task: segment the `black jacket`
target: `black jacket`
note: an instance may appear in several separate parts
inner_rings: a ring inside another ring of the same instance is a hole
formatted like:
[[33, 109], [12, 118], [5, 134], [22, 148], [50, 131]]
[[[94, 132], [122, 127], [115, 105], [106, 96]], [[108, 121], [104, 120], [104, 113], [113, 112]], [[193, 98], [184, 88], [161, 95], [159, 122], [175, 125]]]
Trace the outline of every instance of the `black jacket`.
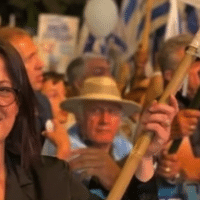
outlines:
[[68, 167], [68, 166], [65, 162], [52, 157], [42, 157], [42, 162], [36, 164], [32, 166], [27, 174], [20, 165], [20, 162], [17, 156], [9, 153], [6, 157], [7, 171], [6, 196], [5, 200], [91, 200], [100, 199], [95, 196], [91, 195], [87, 189], [80, 183], [73, 179]]
[[[75, 180], [69, 170], [68, 164], [54, 157], [42, 156], [42, 162], [35, 162], [27, 173], [21, 166], [19, 156], [7, 152], [6, 157], [7, 174], [6, 193], [6, 200], [96, 200], [101, 199], [90, 194], [87, 188], [79, 182]], [[149, 181], [147, 183], [143, 183], [139, 181], [134, 177], [131, 182], [122, 200], [157, 200], [157, 195], [156, 178], [154, 177]]]

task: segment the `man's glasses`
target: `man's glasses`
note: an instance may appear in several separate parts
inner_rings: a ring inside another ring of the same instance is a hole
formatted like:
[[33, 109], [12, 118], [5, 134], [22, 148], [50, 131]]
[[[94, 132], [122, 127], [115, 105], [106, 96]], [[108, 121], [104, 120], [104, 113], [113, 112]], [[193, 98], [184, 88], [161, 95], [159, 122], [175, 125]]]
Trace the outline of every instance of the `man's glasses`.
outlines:
[[11, 105], [17, 98], [18, 96], [18, 91], [19, 93], [18, 89], [13, 88], [9, 87], [0, 87], [0, 106], [2, 106], [2, 107]]
[[106, 107], [102, 108], [94, 107], [95, 108], [91, 108], [89, 109], [91, 113], [92, 111], [93, 115], [100, 115], [105, 112], [107, 112], [111, 115], [116, 115], [114, 116], [120, 115], [118, 116], [122, 115], [122, 113], [121, 109], [116, 108], [112, 108]]

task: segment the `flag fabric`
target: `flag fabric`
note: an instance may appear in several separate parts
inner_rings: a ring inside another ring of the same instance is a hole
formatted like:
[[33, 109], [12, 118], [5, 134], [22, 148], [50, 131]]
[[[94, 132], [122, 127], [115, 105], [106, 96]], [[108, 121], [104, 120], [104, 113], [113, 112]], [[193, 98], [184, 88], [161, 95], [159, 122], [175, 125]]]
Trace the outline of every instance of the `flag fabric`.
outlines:
[[[80, 33], [77, 51], [77, 55], [86, 52], [94, 52], [94, 51], [98, 53], [105, 54], [108, 52], [109, 48], [116, 48], [125, 55], [127, 59], [133, 55], [137, 49], [139, 44], [144, 26], [145, 16], [145, 10], [146, 0], [123, 0], [119, 16], [119, 21], [117, 26], [115, 30], [109, 35], [105, 38], [101, 39], [96, 38], [94, 35], [90, 34], [85, 24], [81, 27]], [[151, 34], [152, 36], [156, 34], [156, 31], [163, 32], [158, 29], [165, 27], [167, 19], [169, 8], [169, 4], [168, 0], [158, 0], [160, 1], [155, 0], [154, 2], [152, 14], [152, 23]], [[154, 37], [152, 37], [152, 41], [158, 43], [158, 40], [154, 40]], [[150, 46], [155, 45], [154, 43]]]
[[[145, 22], [146, 6], [147, 0], [124, 0], [122, 5], [121, 16], [120, 16], [122, 20], [123, 34], [122, 33], [124, 41], [128, 44], [128, 53], [127, 53], [130, 57], [135, 54], [136, 51], [141, 40]], [[169, 11], [169, 0], [154, 0], [153, 5], [151, 16], [151, 20], [150, 41], [150, 52], [153, 52], [158, 49], [160, 42], [164, 35], [168, 17]]]
[[164, 39], [166, 40], [181, 33], [180, 16], [179, 18], [178, 8], [178, 4], [177, 0], [169, 0], [170, 2], [170, 10], [167, 22], [165, 33]]
[[[152, 19], [150, 37], [150, 52], [153, 52], [153, 56], [159, 48], [162, 41], [168, 38], [176, 35], [182, 33], [188, 33], [195, 34], [199, 27], [199, 22], [200, 16], [198, 16], [200, 9], [200, 0], [154, 0], [151, 18]], [[140, 42], [145, 22], [145, 13], [146, 7], [145, 7], [147, 0], [124, 0], [122, 6], [121, 16], [122, 21], [121, 22], [122, 32], [123, 40], [127, 43], [128, 47], [129, 54], [133, 56], [137, 49]], [[183, 7], [184, 9], [180, 8]], [[184, 24], [185, 22], [185, 28]]]
[[189, 33], [194, 35], [198, 30], [199, 29], [200, 11], [200, 4], [199, 0], [177, 0], [178, 4], [178, 10], [180, 19], [181, 27], [183, 33]]
[[196, 9], [200, 9], [200, 1], [198, 0], [179, 0], [179, 2], [182, 2], [188, 5], [190, 5], [196, 8]]
[[138, 42], [136, 38], [137, 38], [137, 32], [138, 26], [140, 22], [141, 18], [141, 6], [144, 2], [141, 0], [124, 0], [122, 3], [122, 5], [120, 15], [120, 28], [121, 26], [120, 34], [128, 46], [128, 48], [127, 57], [131, 57], [135, 52], [137, 49]]
[[[90, 33], [87, 27], [84, 22], [80, 31], [79, 40], [77, 50], [77, 54], [79, 55], [86, 52], [92, 52], [99, 53], [105, 55], [107, 54], [110, 48], [114, 48], [121, 52], [124, 57], [128, 59], [133, 56], [136, 51], [141, 40], [145, 22], [145, 18], [146, 2], [149, 0], [123, 0], [120, 11], [118, 24], [115, 30], [110, 34], [107, 37], [99, 39]], [[197, 9], [200, 3], [196, 0], [154, 0], [151, 18], [152, 19], [150, 35], [150, 52], [152, 52], [152, 58], [153, 62], [155, 53], [159, 48], [162, 41], [172, 36], [180, 33], [189, 32], [193, 34], [196, 32], [199, 26], [198, 20]], [[179, 7], [184, 4], [184, 9]], [[185, 21], [185, 29], [183, 23], [184, 19]], [[197, 2], [197, 6], [194, 5], [194, 2]]]
[[123, 53], [126, 52], [127, 48], [127, 44], [123, 41], [122, 37], [118, 35], [118, 27], [117, 25], [116, 29], [107, 36], [103, 38], [99, 38], [94, 35], [91, 34], [86, 24], [83, 24], [83, 25], [80, 31], [78, 44], [77, 45], [77, 55], [80, 55], [89, 52], [91, 52], [103, 55], [107, 55], [109, 51], [110, 48], [114, 48]]
[[187, 17], [187, 27], [189, 32], [193, 34], [195, 34], [198, 30], [199, 26], [198, 22], [198, 18], [197, 14], [196, 9], [195, 7], [188, 4], [187, 4], [185, 8], [185, 10]]

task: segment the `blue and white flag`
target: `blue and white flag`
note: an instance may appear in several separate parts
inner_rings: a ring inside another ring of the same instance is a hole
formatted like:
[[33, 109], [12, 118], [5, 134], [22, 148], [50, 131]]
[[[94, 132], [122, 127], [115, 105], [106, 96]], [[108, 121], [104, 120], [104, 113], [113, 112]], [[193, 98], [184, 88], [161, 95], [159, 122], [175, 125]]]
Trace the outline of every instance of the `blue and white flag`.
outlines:
[[137, 49], [138, 42], [136, 38], [137, 38], [137, 32], [138, 26], [141, 20], [141, 11], [140, 7], [141, 7], [142, 0], [124, 0], [122, 3], [121, 11], [120, 16], [120, 23], [121, 31], [120, 35], [121, 35], [123, 40], [125, 41], [128, 46], [128, 53], [127, 57], [129, 57], [133, 55]]
[[127, 48], [127, 45], [119, 35], [118, 32], [118, 27], [111, 33], [107, 36], [103, 38], [98, 38], [91, 34], [86, 24], [83, 24], [83, 25], [80, 31], [79, 37], [79, 41], [77, 47], [77, 55], [82, 55], [80, 54], [91, 52], [103, 55], [107, 55], [109, 51], [110, 48], [114, 48], [123, 53], [126, 52]]
[[[110, 35], [103, 39], [99, 39], [89, 33], [87, 26], [84, 23], [81, 29], [78, 43], [77, 54], [80, 54], [86, 52], [95, 52], [103, 54], [106, 54], [110, 48], [114, 47], [126, 54], [127, 58], [133, 55], [137, 49], [140, 42], [144, 26], [145, 20], [146, 0], [123, 0], [120, 12], [120, 18], [118, 24], [116, 28]], [[154, 0], [152, 14], [151, 32], [150, 35], [151, 40], [150, 47], [150, 51], [155, 53], [159, 48], [161, 41], [172, 36], [172, 35], [177, 34], [180, 32], [189, 32], [194, 34], [197, 30], [199, 25], [198, 20], [197, 9], [200, 9], [200, 4], [198, 0]], [[185, 21], [187, 31], [185, 29], [183, 26], [183, 18]], [[183, 12], [180, 8], [182, 4], [185, 4]]]
[[196, 9], [200, 9], [200, 1], [198, 0], [178, 0], [179, 2], [183, 2], [196, 8]]
[[169, 0], [170, 2], [170, 10], [167, 23], [165, 33], [165, 38], [163, 39], [167, 40], [172, 37], [176, 36], [181, 33], [181, 27], [179, 14], [178, 9], [178, 4], [177, 0]]
[[[146, 6], [147, 0], [124, 0], [122, 5], [121, 16], [123, 27], [123, 31], [124, 41], [128, 44], [128, 48], [129, 54], [131, 57], [135, 53], [141, 40], [145, 22]], [[158, 49], [161, 39], [163, 39], [167, 22], [168, 18], [169, 10], [169, 0], [154, 0], [153, 5], [151, 17], [151, 27], [150, 36], [151, 40], [150, 47], [150, 52], [155, 51]]]
[[103, 53], [105, 50], [105, 38], [103, 38], [99, 39], [95, 37], [95, 36], [91, 34], [86, 24], [84, 23], [81, 28], [79, 32], [79, 39], [77, 44], [77, 48], [76, 52], [77, 56], [78, 56], [84, 53], [88, 52], [92, 52], [100, 54], [104, 54]]
[[185, 8], [186, 15], [187, 21], [187, 31], [193, 34], [194, 34], [198, 31], [199, 27], [199, 22], [196, 8], [192, 5], [187, 4]]
[[178, 4], [178, 9], [181, 25], [181, 29], [182, 33], [187, 33], [194, 34], [198, 31], [200, 23], [199, 22], [200, 18], [199, 13], [200, 15], [200, 4], [199, 0], [177, 0]]

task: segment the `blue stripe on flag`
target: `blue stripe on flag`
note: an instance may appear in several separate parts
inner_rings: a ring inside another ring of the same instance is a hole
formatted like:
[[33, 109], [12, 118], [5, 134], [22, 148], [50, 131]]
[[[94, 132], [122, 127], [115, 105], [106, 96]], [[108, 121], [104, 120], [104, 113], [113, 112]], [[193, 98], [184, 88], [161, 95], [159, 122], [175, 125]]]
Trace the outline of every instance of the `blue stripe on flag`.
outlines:
[[186, 6], [187, 22], [188, 30], [193, 34], [195, 34], [198, 30], [198, 21], [196, 12], [194, 7], [189, 5]]
[[121, 51], [124, 52], [127, 50], [127, 45], [121, 38], [116, 35], [112, 33], [113, 34], [111, 34], [106, 38], [106, 42], [107, 42], [111, 39], [112, 40], [113, 38], [113, 43], [120, 48]]
[[107, 55], [108, 54], [108, 50], [107, 45], [101, 45], [101, 55]]
[[162, 26], [157, 29], [154, 35], [153, 39], [153, 43], [152, 56], [152, 61], [154, 67], [156, 63], [155, 57], [156, 53], [159, 49], [163, 38], [165, 33], [166, 28], [166, 24]]
[[[153, 8], [151, 19], [152, 17], [152, 21], [159, 17], [164, 15], [168, 13], [169, 11], [170, 6], [169, 2], [167, 2], [159, 6], [154, 9]], [[145, 16], [143, 16], [143, 17], [139, 25], [138, 24], [138, 29], [137, 38], [139, 38], [139, 36], [141, 33], [144, 27]]]
[[129, 0], [129, 2], [127, 6], [124, 11], [123, 15], [124, 17], [123, 16], [125, 24], [127, 24], [131, 18], [132, 15], [137, 5], [137, 0]]
[[93, 46], [95, 42], [96, 38], [92, 35], [90, 33], [86, 43], [84, 50], [84, 52], [92, 52]]
[[153, 8], [152, 15], [152, 20], [156, 19], [157, 17], [162, 16], [168, 13], [169, 11], [170, 6], [169, 2], [167, 2], [163, 4], [154, 9]]
[[[116, 35], [112, 33], [107, 37], [106, 37], [105, 41], [105, 45], [104, 43], [100, 44], [99, 48], [99, 52], [100, 51], [102, 55], [106, 55], [108, 52], [109, 45], [108, 45], [110, 40], [111, 42], [111, 43], [115, 45], [117, 48], [123, 52], [125, 52], [127, 49], [127, 45], [121, 38]], [[85, 45], [83, 53], [84, 52], [92, 52], [96, 41], [96, 38], [91, 34], [90, 33], [87, 39], [87, 41]]]

